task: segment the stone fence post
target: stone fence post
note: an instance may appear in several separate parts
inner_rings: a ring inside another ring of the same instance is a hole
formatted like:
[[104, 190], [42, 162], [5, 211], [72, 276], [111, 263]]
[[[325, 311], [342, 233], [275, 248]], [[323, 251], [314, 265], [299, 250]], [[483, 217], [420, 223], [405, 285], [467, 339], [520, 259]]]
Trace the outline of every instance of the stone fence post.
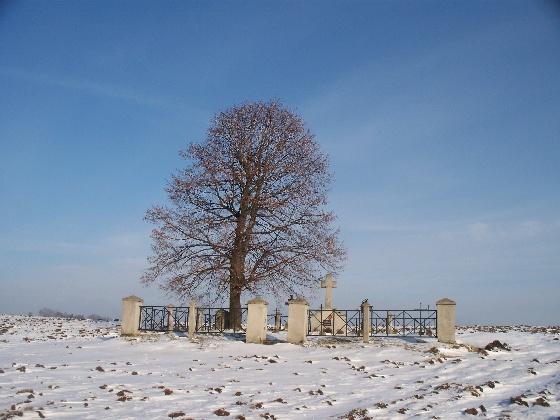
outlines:
[[445, 298], [436, 302], [437, 308], [437, 327], [438, 341], [445, 343], [455, 343], [455, 310], [456, 302], [447, 298]]
[[174, 305], [170, 304], [168, 306], [168, 317], [167, 321], [168, 325], [167, 328], [168, 332], [172, 332], [174, 329], [174, 318], [173, 314], [174, 310]]
[[370, 310], [371, 306], [367, 300], [366, 298], [366, 300], [362, 302], [361, 306], [363, 318], [363, 326], [362, 330], [363, 334], [363, 342], [365, 343], [369, 343], [369, 338], [371, 331], [371, 327]]
[[144, 302], [144, 300], [136, 296], [132, 295], [122, 299], [121, 336], [133, 336], [138, 335], [140, 322], [140, 308]]
[[268, 303], [262, 299], [257, 298], [250, 300], [247, 304], [248, 308], [246, 336], [246, 343], [252, 343], [261, 344], [266, 341], [267, 327], [267, 319]]
[[192, 300], [191, 299], [190, 304], [188, 322], [188, 336], [190, 340], [194, 339], [194, 337], [196, 329], [197, 320], [196, 305], [196, 301]]
[[287, 301], [289, 305], [288, 324], [289, 325], [287, 338], [288, 342], [294, 344], [303, 344], [307, 342], [308, 322], [308, 315], [309, 303], [304, 299], [298, 298]]

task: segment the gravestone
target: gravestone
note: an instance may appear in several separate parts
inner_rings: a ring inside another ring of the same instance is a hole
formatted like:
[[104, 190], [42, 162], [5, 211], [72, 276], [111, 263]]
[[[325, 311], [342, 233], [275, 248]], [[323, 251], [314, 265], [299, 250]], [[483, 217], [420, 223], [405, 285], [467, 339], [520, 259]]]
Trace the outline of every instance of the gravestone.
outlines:
[[279, 309], [276, 309], [275, 316], [275, 321], [274, 332], [278, 333], [281, 329], [281, 317], [282, 315]]
[[395, 323], [393, 314], [389, 314], [387, 315], [386, 326], [387, 334], [397, 334], [397, 331], [395, 327]]
[[223, 330], [229, 328], [229, 311], [222, 309], [221, 309], [216, 312], [215, 317], [215, 328], [219, 330]]
[[327, 274], [325, 280], [321, 282], [321, 287], [326, 289], [325, 296], [325, 308], [327, 309], [331, 309], [332, 307], [332, 289], [337, 287], [337, 283], [336, 282], [332, 280], [332, 276], [331, 274]]
[[321, 282], [321, 287], [325, 289], [325, 306], [321, 309], [311, 314], [311, 331], [314, 332], [338, 334], [346, 335], [347, 331], [346, 320], [346, 315], [332, 307], [332, 289], [337, 287], [337, 282], [333, 281], [331, 274], [327, 274], [325, 280]]
[[192, 300], [190, 302], [189, 314], [188, 323], [188, 336], [190, 340], [194, 339], [194, 334], [195, 336], [197, 322], [196, 313], [196, 301]]
[[200, 330], [206, 330], [209, 328], [207, 324], [207, 322], [204, 318], [204, 312], [202, 308], [197, 308], [196, 313], [196, 327], [195, 331]]

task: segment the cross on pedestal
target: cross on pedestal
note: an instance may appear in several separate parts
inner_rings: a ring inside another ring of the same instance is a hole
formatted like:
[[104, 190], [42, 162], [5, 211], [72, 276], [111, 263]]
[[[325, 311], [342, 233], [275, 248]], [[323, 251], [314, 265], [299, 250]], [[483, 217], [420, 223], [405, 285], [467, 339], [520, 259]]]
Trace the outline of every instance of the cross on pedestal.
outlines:
[[332, 308], [332, 288], [336, 288], [337, 287], [337, 283], [336, 282], [332, 280], [332, 275], [327, 273], [325, 281], [321, 281], [321, 287], [326, 289], [325, 308], [330, 309]]

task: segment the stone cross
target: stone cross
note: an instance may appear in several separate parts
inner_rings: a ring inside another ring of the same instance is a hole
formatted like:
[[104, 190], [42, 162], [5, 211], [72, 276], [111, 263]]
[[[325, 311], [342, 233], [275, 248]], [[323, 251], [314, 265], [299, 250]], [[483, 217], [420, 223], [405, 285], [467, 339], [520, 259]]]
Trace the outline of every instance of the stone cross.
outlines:
[[321, 281], [321, 287], [326, 289], [325, 308], [330, 309], [332, 308], [332, 288], [336, 288], [337, 287], [337, 283], [336, 282], [332, 280], [332, 275], [327, 273], [325, 281]]

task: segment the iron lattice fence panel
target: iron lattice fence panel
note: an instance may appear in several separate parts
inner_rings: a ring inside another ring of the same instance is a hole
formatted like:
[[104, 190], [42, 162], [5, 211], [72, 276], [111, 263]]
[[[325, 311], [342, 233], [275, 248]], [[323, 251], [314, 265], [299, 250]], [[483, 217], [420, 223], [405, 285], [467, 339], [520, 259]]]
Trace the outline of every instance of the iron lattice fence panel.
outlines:
[[[154, 331], [163, 332], [172, 330], [178, 332], [188, 332], [190, 307], [177, 307], [173, 308], [171, 314], [168, 306], [140, 306], [140, 312], [139, 329], [145, 331]], [[236, 321], [230, 313], [228, 308], [196, 308], [196, 317], [195, 332], [200, 333], [223, 333], [229, 331], [236, 333], [242, 333], [246, 331], [247, 315], [247, 307], [243, 308], [239, 308], [240, 313], [239, 317]], [[169, 323], [172, 322], [171, 329]]]
[[[383, 336], [430, 336], [437, 337], [437, 310], [429, 309], [397, 310], [380, 310], [371, 308], [370, 313], [370, 337]], [[342, 310], [321, 308], [308, 311], [308, 335], [362, 336], [363, 328], [363, 310]], [[139, 330], [164, 332], [170, 330], [188, 332], [190, 307], [175, 307], [171, 317], [168, 306], [140, 306]], [[200, 333], [222, 333], [230, 331], [237, 333], [244, 333], [246, 329], [248, 309], [239, 307], [239, 318], [235, 321], [227, 308], [197, 308], [195, 332]], [[268, 314], [267, 321], [270, 329], [276, 330], [278, 319], [280, 326], [279, 331], [285, 329], [288, 317], [280, 314]], [[172, 317], [172, 328], [168, 327]]]
[[230, 313], [229, 308], [197, 308], [196, 319], [196, 327], [195, 331], [198, 333], [222, 333], [232, 331], [235, 333], [244, 333], [246, 329], [247, 319], [247, 307], [240, 308], [237, 308], [240, 312], [238, 319], [233, 319], [236, 317]]
[[[370, 309], [370, 337], [388, 336], [401, 337], [412, 336], [429, 336], [437, 337], [437, 310], [429, 309], [397, 310], [382, 310]], [[363, 332], [363, 310], [341, 310], [320, 308], [320, 309], [308, 311], [308, 335], [362, 336]]]
[[308, 311], [308, 335], [322, 335], [351, 336], [359, 336], [362, 332], [363, 318], [361, 310], [342, 310], [319, 308], [321, 309]]
[[173, 313], [173, 330], [180, 332], [188, 332], [190, 307], [175, 307]]
[[380, 310], [370, 309], [371, 325], [371, 336], [437, 336], [437, 310], [425, 309], [403, 310]]
[[169, 312], [167, 307], [163, 306], [140, 306], [140, 312], [139, 329], [146, 331], [168, 331], [168, 326]]

